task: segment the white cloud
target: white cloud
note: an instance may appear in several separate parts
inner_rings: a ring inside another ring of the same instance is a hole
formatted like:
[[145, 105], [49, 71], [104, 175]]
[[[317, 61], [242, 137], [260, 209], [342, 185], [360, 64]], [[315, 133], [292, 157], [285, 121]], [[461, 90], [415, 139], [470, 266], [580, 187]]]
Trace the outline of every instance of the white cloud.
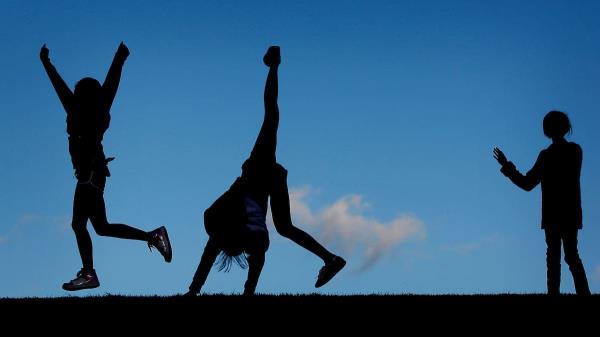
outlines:
[[442, 248], [447, 251], [453, 252], [460, 255], [468, 255], [472, 253], [481, 249], [482, 245], [480, 242], [473, 242], [469, 243], [463, 243], [450, 246], [446, 246]]
[[25, 213], [18, 218], [13, 225], [7, 232], [0, 234], [0, 244], [4, 244], [13, 240], [20, 235], [24, 227], [33, 226], [42, 226], [53, 225], [63, 233], [68, 228], [70, 228], [70, 217], [64, 216], [48, 216], [32, 213]]
[[7, 243], [12, 235], [14, 234], [16, 227], [17, 226], [13, 226], [12, 228], [5, 233], [1, 234], [0, 237], [0, 245]]
[[295, 224], [302, 226], [308, 225], [315, 231], [320, 242], [329, 248], [333, 248], [341, 250], [340, 254], [350, 255], [348, 254], [358, 253], [360, 257], [360, 263], [359, 270], [364, 270], [372, 266], [384, 255], [403, 242], [412, 239], [423, 239], [425, 235], [425, 229], [421, 220], [411, 215], [401, 215], [387, 222], [382, 222], [376, 219], [365, 216], [364, 211], [370, 207], [360, 195], [349, 195], [341, 198], [317, 212], [311, 209], [306, 200], [312, 191], [309, 187], [295, 188], [290, 190], [290, 202], [292, 217]]
[[19, 218], [17, 222], [17, 225], [25, 225], [33, 223], [38, 222], [44, 218], [41, 215], [32, 213], [26, 213], [19, 217]]

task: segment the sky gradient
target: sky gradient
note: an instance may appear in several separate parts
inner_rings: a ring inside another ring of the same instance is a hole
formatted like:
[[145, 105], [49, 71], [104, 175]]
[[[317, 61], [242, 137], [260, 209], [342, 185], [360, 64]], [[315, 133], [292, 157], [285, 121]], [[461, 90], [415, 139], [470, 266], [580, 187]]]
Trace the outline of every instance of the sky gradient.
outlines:
[[[501, 175], [491, 152], [498, 145], [523, 173], [550, 142], [542, 134], [542, 117], [553, 108], [567, 112], [574, 127], [570, 139], [582, 145], [584, 158], [581, 178], [584, 225], [578, 245], [593, 293], [600, 290], [600, 150], [597, 128], [600, 124], [600, 1], [252, 1], [177, 2], [115, 1], [2, 1], [0, 5], [0, 39], [4, 47], [0, 57], [3, 79], [0, 83], [0, 155], [0, 297], [66, 295], [60, 285], [72, 278], [81, 265], [70, 223], [75, 182], [68, 154], [65, 115], [39, 60], [39, 48], [46, 42], [51, 60], [71, 88], [82, 77], [91, 76], [103, 81], [119, 41], [124, 41], [131, 51], [112, 110], [112, 122], [104, 141], [106, 155], [115, 157], [105, 193], [109, 221], [126, 223], [147, 230], [166, 224], [173, 244], [173, 262], [169, 265], [142, 243], [103, 237], [93, 234], [95, 266], [102, 287], [76, 294], [174, 294], [186, 291], [207, 239], [202, 222], [203, 211], [233, 182], [252, 147], [263, 117], [262, 94], [267, 71], [261, 58], [269, 45], [281, 45], [278, 161], [288, 168], [295, 222], [349, 262], [346, 269], [318, 292], [336, 294], [373, 293], [465, 294], [546, 292], [545, 242], [540, 226], [541, 193], [539, 187], [527, 194]], [[257, 293], [311, 293], [322, 261], [279, 235], [270, 224], [271, 243]], [[210, 293], [242, 292], [246, 271], [235, 268], [228, 274], [213, 269], [203, 290]], [[563, 261], [562, 291], [574, 292], [571, 276]]]

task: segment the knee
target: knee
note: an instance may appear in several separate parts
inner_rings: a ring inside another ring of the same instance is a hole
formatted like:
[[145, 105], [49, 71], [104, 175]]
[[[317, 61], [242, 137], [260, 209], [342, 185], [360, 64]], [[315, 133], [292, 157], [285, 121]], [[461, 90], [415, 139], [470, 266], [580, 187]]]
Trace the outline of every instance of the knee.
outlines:
[[577, 251], [568, 253], [565, 253], [564, 261], [570, 266], [573, 265], [577, 265], [581, 263], [581, 261]]
[[560, 250], [552, 249], [548, 248], [546, 253], [546, 257], [548, 264], [560, 264]]
[[102, 236], [109, 236], [109, 227], [108, 223], [103, 223], [101, 224], [96, 224], [94, 227], [94, 229], [97, 235]]
[[295, 229], [295, 227], [290, 223], [285, 223], [281, 224], [281, 223], [276, 227], [277, 233], [286, 238], [290, 238], [292, 236]]
[[74, 218], [72, 221], [71, 225], [72, 229], [75, 233], [80, 233], [86, 231], [86, 222], [88, 222], [84, 219], [80, 219]]

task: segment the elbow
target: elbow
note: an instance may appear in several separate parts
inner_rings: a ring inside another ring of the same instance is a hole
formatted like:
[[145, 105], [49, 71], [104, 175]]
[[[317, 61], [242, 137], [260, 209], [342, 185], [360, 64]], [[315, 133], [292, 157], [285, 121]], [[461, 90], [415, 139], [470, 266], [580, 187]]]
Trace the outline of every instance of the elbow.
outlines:
[[535, 187], [537, 185], [531, 184], [523, 184], [520, 186], [524, 191], [528, 192], [532, 191]]

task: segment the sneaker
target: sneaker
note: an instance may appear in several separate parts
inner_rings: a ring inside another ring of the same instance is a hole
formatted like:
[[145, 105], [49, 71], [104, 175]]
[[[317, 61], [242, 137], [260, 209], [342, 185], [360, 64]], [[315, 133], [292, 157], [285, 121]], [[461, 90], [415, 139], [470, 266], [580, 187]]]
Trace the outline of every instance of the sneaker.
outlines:
[[279, 65], [281, 62], [280, 50], [279, 46], [272, 46], [270, 47], [269, 47], [266, 53], [263, 58], [263, 61], [266, 66], [270, 67]]
[[94, 269], [87, 271], [82, 269], [77, 273], [77, 277], [69, 282], [62, 285], [62, 288], [67, 291], [75, 291], [79, 290], [97, 288], [100, 284]]
[[346, 265], [346, 261], [342, 258], [338, 256], [334, 256], [334, 258], [329, 262], [324, 265], [321, 269], [319, 273], [318, 278], [315, 284], [315, 287], [318, 288], [324, 285], [328, 282]]
[[172, 251], [168, 235], [166, 228], [163, 226], [150, 232], [151, 238], [148, 244], [149, 248], [155, 247], [160, 253], [164, 258], [166, 262], [171, 262], [172, 256]]

